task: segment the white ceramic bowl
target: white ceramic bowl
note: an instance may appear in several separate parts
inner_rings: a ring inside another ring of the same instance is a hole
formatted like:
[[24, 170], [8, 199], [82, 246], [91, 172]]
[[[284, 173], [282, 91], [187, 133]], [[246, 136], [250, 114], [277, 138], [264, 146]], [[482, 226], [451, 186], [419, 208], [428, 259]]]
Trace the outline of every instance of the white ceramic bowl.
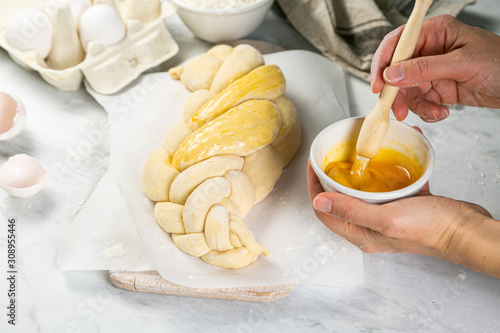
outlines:
[[383, 147], [389, 147], [402, 152], [411, 158], [415, 158], [422, 166], [424, 171], [423, 175], [414, 183], [402, 189], [388, 192], [367, 192], [349, 188], [338, 183], [333, 180], [323, 171], [325, 166], [325, 158], [330, 151], [342, 143], [347, 141], [356, 142], [364, 117], [346, 118], [327, 127], [319, 133], [312, 143], [310, 151], [310, 159], [312, 167], [319, 179], [325, 191], [334, 192], [339, 192], [373, 203], [383, 203], [406, 197], [412, 196], [418, 193], [431, 176], [433, 170], [435, 158], [434, 151], [428, 140], [418, 131], [412, 127], [404, 123], [391, 119], [389, 129], [383, 145]]
[[260, 0], [255, 3], [241, 7], [222, 10], [201, 8], [186, 4], [181, 0], [171, 0], [179, 16], [186, 26], [199, 38], [212, 43], [228, 40], [238, 39], [247, 35], [254, 31], [263, 21], [274, 0]]

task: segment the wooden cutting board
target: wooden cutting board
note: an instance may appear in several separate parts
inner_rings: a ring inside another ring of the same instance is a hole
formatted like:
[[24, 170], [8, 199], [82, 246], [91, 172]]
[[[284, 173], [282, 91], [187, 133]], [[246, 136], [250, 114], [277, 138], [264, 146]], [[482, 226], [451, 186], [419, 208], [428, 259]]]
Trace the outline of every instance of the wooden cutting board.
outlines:
[[186, 287], [174, 284], [164, 279], [155, 271], [129, 272], [131, 271], [109, 271], [109, 281], [116, 287], [132, 291], [170, 295], [227, 300], [258, 302], [272, 302], [287, 296], [293, 288], [292, 284], [264, 286], [233, 288], [207, 289]]

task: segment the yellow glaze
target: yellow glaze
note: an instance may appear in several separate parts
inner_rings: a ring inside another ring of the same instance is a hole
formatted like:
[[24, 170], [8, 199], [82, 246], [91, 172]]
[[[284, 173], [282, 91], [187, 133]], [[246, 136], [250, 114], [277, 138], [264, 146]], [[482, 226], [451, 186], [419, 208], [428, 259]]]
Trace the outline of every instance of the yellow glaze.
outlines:
[[285, 79], [279, 67], [275, 65], [266, 65], [257, 68], [231, 84], [200, 108], [191, 119], [190, 127], [196, 129], [221, 115], [234, 106], [245, 101], [255, 99], [262, 99], [271, 100], [284, 94], [286, 88]]
[[250, 100], [235, 107], [206, 124], [194, 132], [184, 141], [175, 154], [172, 161], [173, 166], [177, 169], [181, 171], [194, 164], [213, 156], [223, 154], [237, 154], [241, 156], [246, 156], [273, 142], [277, 135], [281, 126], [281, 116], [275, 104], [266, 100]]
[[401, 189], [410, 185], [420, 178], [423, 173], [423, 168], [416, 158], [410, 157], [397, 150], [383, 147], [373, 159], [369, 160], [369, 164], [364, 171], [360, 179], [352, 170], [354, 159], [351, 154], [350, 158], [343, 160], [326, 163], [325, 172], [330, 178], [343, 185], [355, 189], [368, 192], [386, 192]]

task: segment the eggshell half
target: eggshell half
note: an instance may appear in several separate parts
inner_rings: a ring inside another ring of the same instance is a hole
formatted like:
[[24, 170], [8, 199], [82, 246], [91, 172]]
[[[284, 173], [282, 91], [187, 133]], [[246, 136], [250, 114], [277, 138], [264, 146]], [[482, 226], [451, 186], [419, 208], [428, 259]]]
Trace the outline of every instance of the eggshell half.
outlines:
[[43, 186], [47, 175], [46, 169], [34, 158], [25, 154], [18, 154], [11, 157], [4, 163], [0, 169], [0, 185], [12, 196], [21, 198], [25, 198], [33, 195], [39, 192]]
[[22, 130], [25, 124], [26, 118], [26, 112], [23, 104], [20, 99], [15, 96], [2, 92], [0, 92], [0, 141], [7, 140], [12, 138], [19, 134]]
[[12, 128], [17, 111], [17, 104], [15, 100], [9, 95], [0, 91], [0, 135], [8, 131]]

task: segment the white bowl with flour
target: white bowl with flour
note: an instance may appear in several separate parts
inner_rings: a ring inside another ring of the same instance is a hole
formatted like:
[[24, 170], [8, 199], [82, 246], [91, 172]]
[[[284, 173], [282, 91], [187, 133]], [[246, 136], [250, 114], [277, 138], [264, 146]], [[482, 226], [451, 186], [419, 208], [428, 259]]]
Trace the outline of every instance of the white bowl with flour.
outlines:
[[232, 40], [244, 37], [256, 29], [263, 21], [274, 0], [228, 0], [224, 1], [210, 0], [171, 0], [179, 16], [184, 23], [197, 37], [206, 41], [214, 43], [227, 40]]

